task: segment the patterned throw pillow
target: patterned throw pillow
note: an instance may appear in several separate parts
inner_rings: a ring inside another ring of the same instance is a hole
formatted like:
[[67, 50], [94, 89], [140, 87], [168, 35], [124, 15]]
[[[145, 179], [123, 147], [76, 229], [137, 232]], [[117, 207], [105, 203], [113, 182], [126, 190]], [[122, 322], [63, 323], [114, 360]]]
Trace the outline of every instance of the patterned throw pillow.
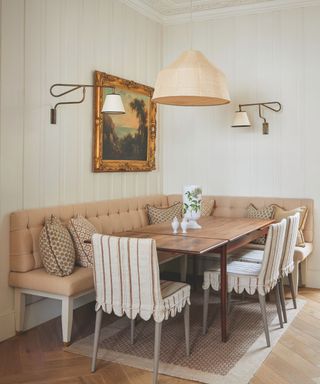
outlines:
[[91, 243], [85, 243], [85, 241], [91, 240], [92, 235], [97, 232], [96, 228], [86, 219], [83, 216], [79, 215], [74, 218], [71, 218], [68, 224], [68, 229], [70, 233], [73, 240], [76, 253], [76, 263], [83, 267], [93, 267], [93, 247]]
[[182, 214], [182, 206], [183, 206], [181, 202], [178, 202], [168, 207], [155, 207], [150, 205], [146, 205], [146, 209], [149, 221], [149, 224], [159, 224], [165, 222], [170, 222], [176, 217], [181, 220]]
[[[247, 209], [247, 216], [248, 218], [267, 219], [272, 219], [274, 214], [274, 206], [272, 205], [264, 207], [260, 209], [258, 209], [252, 204], [250, 204]], [[266, 236], [264, 236], [259, 238], [252, 241], [252, 243], [261, 245], [265, 245], [266, 240]]]
[[293, 215], [298, 212], [300, 213], [299, 225], [297, 239], [296, 246], [305, 247], [305, 242], [303, 232], [308, 212], [308, 208], [304, 206], [298, 207], [294, 209], [287, 211], [277, 205], [274, 205], [274, 217], [275, 221], [279, 222], [280, 221], [284, 218], [286, 218]]
[[45, 269], [48, 273], [60, 276], [68, 276], [73, 272], [75, 261], [75, 252], [72, 240], [67, 228], [63, 225], [59, 219], [52, 215], [51, 217], [46, 219], [45, 224], [40, 233], [40, 255]]
[[213, 211], [215, 200], [202, 200], [201, 203], [201, 216], [211, 216]]

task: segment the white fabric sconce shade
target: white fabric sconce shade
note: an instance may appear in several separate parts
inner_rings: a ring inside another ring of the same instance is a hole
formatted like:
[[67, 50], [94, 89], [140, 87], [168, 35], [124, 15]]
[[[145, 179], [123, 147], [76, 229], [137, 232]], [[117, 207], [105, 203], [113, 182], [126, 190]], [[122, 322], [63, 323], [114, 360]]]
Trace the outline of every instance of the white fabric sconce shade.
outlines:
[[102, 112], [112, 114], [124, 114], [125, 112], [121, 97], [119, 94], [111, 93], [113, 94], [110, 94], [106, 95], [102, 109]]
[[184, 52], [170, 65], [159, 72], [155, 85], [155, 89], [152, 100], [157, 103], [162, 104], [184, 106], [206, 106], [226, 104], [230, 102], [230, 98], [226, 82], [225, 76], [220, 70], [210, 63], [207, 59], [201, 52], [193, 50], [189, 50]]
[[232, 125], [232, 127], [249, 127], [251, 126], [247, 113], [244, 111], [237, 111], [236, 113], [235, 111], [234, 119]]

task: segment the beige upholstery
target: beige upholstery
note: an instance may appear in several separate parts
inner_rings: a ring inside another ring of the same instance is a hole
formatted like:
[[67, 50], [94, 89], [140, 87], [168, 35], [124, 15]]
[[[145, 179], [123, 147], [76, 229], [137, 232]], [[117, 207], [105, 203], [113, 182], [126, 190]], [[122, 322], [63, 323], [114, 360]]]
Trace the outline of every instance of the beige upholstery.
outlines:
[[[12, 213], [10, 219], [10, 264], [9, 285], [15, 288], [15, 307], [16, 331], [24, 330], [25, 296], [30, 294], [62, 300], [62, 329], [63, 341], [68, 344], [71, 338], [74, 298], [93, 292], [94, 286], [92, 269], [77, 267], [74, 273], [67, 277], [60, 277], [49, 275], [42, 267], [39, 250], [39, 236], [46, 218], [53, 214], [66, 224], [69, 219], [79, 214], [86, 218], [94, 225], [98, 232], [106, 234], [136, 229], [148, 224], [145, 208], [146, 204], [161, 206], [168, 206], [167, 197], [163, 195], [155, 195], [153, 196], [103, 201], [98, 202], [47, 208], [26, 210]], [[164, 255], [158, 255], [162, 261], [169, 258]]]
[[[182, 200], [182, 195], [155, 195], [144, 197], [112, 200], [46, 208], [25, 210], [12, 213], [10, 219], [10, 264], [9, 285], [16, 288], [16, 313], [23, 310], [24, 300], [20, 298], [26, 293], [23, 289], [56, 294], [61, 295], [61, 299], [66, 302], [81, 293], [94, 288], [90, 270], [82, 268], [77, 268], [75, 273], [65, 278], [51, 276], [45, 272], [42, 266], [39, 250], [39, 236], [46, 218], [53, 214], [65, 223], [71, 218], [79, 214], [89, 220], [96, 228], [99, 233], [107, 234], [136, 229], [149, 224], [145, 209], [146, 204], [164, 207]], [[309, 199], [290, 199], [208, 196], [203, 199], [215, 199], [215, 205], [214, 216], [232, 216], [239, 217], [246, 216], [246, 209], [250, 202], [259, 207], [274, 203], [288, 210], [303, 205], [308, 206], [309, 212], [304, 230], [304, 236], [307, 243], [305, 248], [296, 247], [295, 256], [295, 261], [299, 262], [309, 255], [312, 249], [313, 233], [313, 201]], [[72, 304], [63, 305], [66, 321], [63, 330], [63, 338], [67, 343], [70, 339], [72, 320], [70, 316]], [[23, 314], [20, 315], [20, 320], [16, 325], [16, 329], [21, 331], [23, 322]], [[159, 260], [165, 260], [169, 258], [159, 254]]]
[[27, 210], [15, 212], [11, 214], [10, 223], [10, 271], [25, 272], [42, 267], [39, 251], [39, 238], [40, 232], [44, 224], [45, 218], [53, 214], [65, 223], [71, 218], [80, 214], [91, 222], [96, 228], [99, 233], [110, 234], [123, 231], [136, 229], [148, 224], [146, 213], [144, 208], [146, 204], [161, 206], [167, 206], [167, 197], [163, 195], [156, 195], [154, 196], [113, 200], [79, 204], [48, 208]]
[[93, 275], [92, 268], [76, 267], [71, 275], [63, 277], [48, 274], [44, 268], [35, 269], [27, 273], [15, 272], [11, 272], [9, 276], [9, 285], [19, 288], [24, 288], [44, 292], [68, 296], [76, 295], [82, 292], [85, 292], [93, 288]]

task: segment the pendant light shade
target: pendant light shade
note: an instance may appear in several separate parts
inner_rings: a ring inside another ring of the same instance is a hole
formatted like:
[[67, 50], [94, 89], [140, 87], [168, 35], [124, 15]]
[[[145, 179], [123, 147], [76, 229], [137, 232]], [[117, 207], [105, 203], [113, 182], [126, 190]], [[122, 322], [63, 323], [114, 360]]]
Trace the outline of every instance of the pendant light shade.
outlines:
[[126, 112], [125, 111], [120, 94], [111, 93], [113, 94], [108, 94], [105, 98], [104, 103], [102, 108], [102, 112], [112, 114], [123, 114]]
[[251, 126], [247, 113], [244, 111], [237, 111], [236, 113], [235, 111], [234, 119], [232, 125], [232, 127], [249, 127]]
[[189, 50], [182, 53], [177, 60], [170, 65], [159, 72], [155, 85], [155, 89], [152, 100], [157, 103], [162, 104], [185, 106], [206, 106], [226, 104], [230, 102], [230, 98], [226, 82], [225, 76], [220, 70], [210, 63], [207, 59], [201, 52], [193, 50]]

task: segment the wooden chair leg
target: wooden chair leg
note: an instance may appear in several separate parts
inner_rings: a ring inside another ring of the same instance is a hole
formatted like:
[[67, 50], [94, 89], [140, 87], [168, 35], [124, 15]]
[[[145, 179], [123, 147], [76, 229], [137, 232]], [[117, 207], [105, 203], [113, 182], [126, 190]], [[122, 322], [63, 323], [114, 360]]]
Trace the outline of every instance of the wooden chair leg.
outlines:
[[205, 335], [207, 331], [207, 324], [208, 310], [209, 298], [210, 290], [210, 286], [208, 289], [204, 289], [203, 308], [203, 335]]
[[287, 316], [286, 309], [285, 296], [284, 291], [283, 280], [281, 277], [278, 282], [280, 295], [281, 304], [283, 316], [283, 319], [284, 323], [287, 323]]
[[15, 288], [15, 299], [14, 303], [15, 309], [15, 326], [16, 332], [22, 332], [24, 329], [25, 306], [25, 294], [21, 292], [20, 288]]
[[281, 307], [280, 294], [279, 285], [277, 284], [274, 289], [275, 289], [275, 293], [276, 303], [277, 310], [280, 326], [282, 329], [283, 327], [283, 322], [282, 318]]
[[100, 334], [103, 311], [101, 307], [96, 313], [95, 329], [94, 338], [93, 353], [92, 358], [91, 371], [92, 373], [95, 372], [96, 368], [96, 363], [98, 348]]
[[73, 298], [67, 296], [62, 299], [62, 314], [61, 318], [62, 322], [62, 329], [63, 341], [64, 345], [68, 345], [70, 344], [72, 328], [73, 316]]
[[259, 294], [259, 301], [262, 315], [264, 327], [265, 336], [266, 338], [267, 345], [269, 348], [271, 344], [270, 342], [270, 338], [268, 326], [266, 310], [266, 305], [265, 296]]
[[154, 359], [153, 378], [152, 383], [155, 384], [159, 383], [158, 382], [158, 376], [159, 364], [160, 354], [161, 334], [162, 323], [155, 322], [155, 333], [154, 352]]
[[230, 313], [232, 308], [232, 292], [228, 292], [228, 313]]
[[135, 319], [131, 319], [131, 324], [130, 337], [130, 341], [132, 345], [134, 344], [135, 328]]
[[190, 314], [189, 316], [190, 310], [189, 305], [190, 304], [186, 303], [184, 311], [184, 319], [185, 335], [186, 351], [186, 355], [189, 356], [190, 354]]
[[294, 284], [294, 280], [292, 274], [290, 274], [292, 273], [288, 274], [288, 277], [290, 288], [291, 293], [294, 307], [296, 310], [297, 306], [296, 299], [296, 294]]
[[[292, 281], [292, 289], [291, 286], [290, 280], [289, 281], [292, 298], [296, 298], [298, 294], [299, 276], [299, 263], [295, 262], [294, 265], [294, 270], [293, 270], [291, 275]], [[289, 276], [287, 277], [290, 279]]]

